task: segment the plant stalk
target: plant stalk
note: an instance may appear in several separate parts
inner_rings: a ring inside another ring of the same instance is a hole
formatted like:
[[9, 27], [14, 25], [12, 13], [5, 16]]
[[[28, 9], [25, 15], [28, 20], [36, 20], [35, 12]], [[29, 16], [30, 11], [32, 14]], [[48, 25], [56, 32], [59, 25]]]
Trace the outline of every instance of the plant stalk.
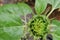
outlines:
[[51, 15], [55, 8], [53, 8], [47, 16], [47, 18]]
[[50, 7], [48, 7], [45, 12], [45, 16], [50, 10]]

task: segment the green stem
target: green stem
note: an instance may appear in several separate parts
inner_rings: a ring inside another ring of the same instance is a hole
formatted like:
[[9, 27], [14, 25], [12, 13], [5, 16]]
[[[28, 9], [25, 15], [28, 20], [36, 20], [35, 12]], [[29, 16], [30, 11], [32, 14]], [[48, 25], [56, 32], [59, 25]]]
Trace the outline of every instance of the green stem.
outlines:
[[45, 16], [50, 10], [50, 7], [48, 7], [45, 12]]
[[54, 10], [56, 8], [53, 8], [47, 16], [47, 19], [49, 17]]

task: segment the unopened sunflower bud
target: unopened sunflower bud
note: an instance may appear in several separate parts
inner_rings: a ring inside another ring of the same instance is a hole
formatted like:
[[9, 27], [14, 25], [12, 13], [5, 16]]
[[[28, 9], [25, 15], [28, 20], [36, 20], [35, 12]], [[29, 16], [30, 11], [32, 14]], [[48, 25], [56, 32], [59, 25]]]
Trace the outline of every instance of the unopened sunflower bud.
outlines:
[[49, 23], [48, 17], [47, 19], [46, 16], [42, 15], [38, 16], [37, 14], [36, 17], [35, 15], [31, 21], [30, 20], [29, 26], [30, 30], [34, 36], [38, 36], [41, 37], [46, 34], [48, 29], [47, 28], [47, 27]]

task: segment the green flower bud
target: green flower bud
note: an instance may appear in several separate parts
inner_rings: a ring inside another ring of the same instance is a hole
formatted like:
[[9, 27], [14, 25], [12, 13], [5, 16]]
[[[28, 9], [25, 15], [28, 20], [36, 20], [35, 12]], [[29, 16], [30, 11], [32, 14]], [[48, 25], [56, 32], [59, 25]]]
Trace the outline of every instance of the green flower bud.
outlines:
[[48, 18], [45, 17], [47, 16], [41, 15], [39, 16], [37, 15], [33, 17], [29, 24], [30, 31], [31, 31], [34, 36], [38, 36], [41, 37], [47, 33], [47, 27], [49, 23]]

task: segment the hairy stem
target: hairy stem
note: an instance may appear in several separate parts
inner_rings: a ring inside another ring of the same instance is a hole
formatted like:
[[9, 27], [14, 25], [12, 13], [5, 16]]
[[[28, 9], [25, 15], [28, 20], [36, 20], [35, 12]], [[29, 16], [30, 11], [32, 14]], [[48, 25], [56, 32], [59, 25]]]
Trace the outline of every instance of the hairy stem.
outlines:
[[50, 7], [48, 7], [45, 12], [45, 16], [50, 10]]

